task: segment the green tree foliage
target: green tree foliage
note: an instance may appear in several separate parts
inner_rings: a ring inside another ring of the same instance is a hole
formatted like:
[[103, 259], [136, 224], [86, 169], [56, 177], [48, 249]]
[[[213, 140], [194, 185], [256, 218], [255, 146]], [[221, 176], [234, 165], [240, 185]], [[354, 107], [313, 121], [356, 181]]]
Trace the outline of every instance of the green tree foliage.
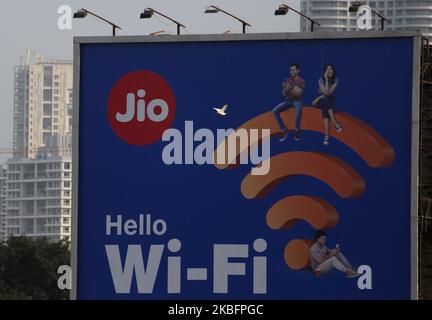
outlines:
[[70, 244], [66, 241], [53, 242], [43, 238], [35, 240], [25, 237], [11, 237], [8, 241], [0, 245], [0, 299], [52, 299], [56, 300], [61, 299], [69, 299], [69, 290], [60, 290], [57, 285], [57, 280], [61, 275], [57, 274], [57, 270], [60, 265], [70, 265]]

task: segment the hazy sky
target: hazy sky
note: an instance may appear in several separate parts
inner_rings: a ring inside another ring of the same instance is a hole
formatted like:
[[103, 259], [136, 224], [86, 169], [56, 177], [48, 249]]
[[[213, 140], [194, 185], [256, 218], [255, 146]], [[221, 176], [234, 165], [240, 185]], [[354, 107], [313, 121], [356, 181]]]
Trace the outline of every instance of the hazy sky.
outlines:
[[243, 19], [253, 26], [247, 29], [249, 33], [273, 32], [299, 32], [299, 16], [291, 11], [285, 16], [274, 16], [274, 11], [281, 3], [285, 3], [299, 11], [300, 0], [156, 0], [152, 1], [134, 0], [24, 0], [2, 0], [2, 14], [0, 21], [0, 36], [2, 40], [0, 66], [0, 162], [10, 156], [5, 150], [12, 148], [13, 106], [13, 67], [19, 63], [19, 57], [23, 55], [28, 48], [52, 58], [72, 59], [72, 37], [77, 36], [102, 35], [112, 35], [110, 26], [89, 16], [84, 19], [73, 19], [71, 30], [60, 30], [57, 26], [57, 21], [60, 16], [57, 12], [60, 5], [69, 5], [73, 11], [83, 7], [104, 17], [122, 27], [118, 35], [147, 35], [152, 32], [164, 30], [175, 35], [176, 26], [163, 18], [154, 16], [150, 19], [139, 19], [139, 14], [147, 7], [151, 7], [173, 18], [186, 26], [186, 33], [197, 34], [223, 33], [228, 30], [232, 32], [241, 32], [241, 24], [230, 17], [220, 13], [214, 14], [204, 14], [205, 7], [209, 5], [215, 5]]

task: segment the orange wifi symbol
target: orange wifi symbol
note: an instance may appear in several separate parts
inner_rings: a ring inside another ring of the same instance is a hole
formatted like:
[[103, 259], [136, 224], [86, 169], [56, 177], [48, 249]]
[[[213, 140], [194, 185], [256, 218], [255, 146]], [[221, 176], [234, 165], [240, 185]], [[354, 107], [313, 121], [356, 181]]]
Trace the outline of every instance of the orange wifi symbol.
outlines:
[[[320, 180], [328, 185], [342, 198], [351, 198], [361, 196], [365, 189], [365, 182], [358, 172], [342, 160], [327, 154], [314, 152], [293, 151], [279, 154], [264, 161], [268, 163], [264, 165], [270, 169], [266, 175], [253, 175], [249, 173], [243, 180], [241, 184], [241, 191], [244, 197], [248, 199], [264, 198], [278, 183], [296, 175], [308, 175]], [[286, 197], [278, 201], [268, 210], [266, 218], [267, 225], [273, 230], [284, 230], [290, 228], [299, 220], [305, 221], [315, 229], [335, 228], [339, 220], [339, 215], [335, 207], [326, 201], [316, 196], [296, 195]], [[348, 146], [355, 152], [371, 167], [377, 168], [390, 166], [394, 160], [395, 154], [393, 148], [373, 129], [358, 119], [345, 113], [340, 112], [337, 117], [344, 126], [345, 130], [340, 133], [335, 132], [331, 135]], [[313, 241], [309, 239], [294, 239], [287, 243], [284, 254], [286, 264], [292, 269], [296, 270], [309, 268], [309, 249]], [[235, 153], [226, 152], [225, 146], [230, 136], [228, 136], [218, 147], [215, 151], [215, 155], [221, 154], [226, 156], [224, 163], [220, 164], [215, 161], [215, 166], [221, 169], [234, 168], [239, 165], [239, 156], [262, 141], [263, 135], [255, 141], [249, 141], [247, 145], [237, 144], [237, 148]], [[256, 117], [245, 123], [236, 130], [245, 129], [269, 129], [271, 137], [279, 135], [280, 131], [270, 111]], [[322, 132], [322, 124], [321, 111], [311, 107], [303, 107], [302, 130]], [[285, 123], [293, 123], [295, 113], [291, 110], [281, 115]]]

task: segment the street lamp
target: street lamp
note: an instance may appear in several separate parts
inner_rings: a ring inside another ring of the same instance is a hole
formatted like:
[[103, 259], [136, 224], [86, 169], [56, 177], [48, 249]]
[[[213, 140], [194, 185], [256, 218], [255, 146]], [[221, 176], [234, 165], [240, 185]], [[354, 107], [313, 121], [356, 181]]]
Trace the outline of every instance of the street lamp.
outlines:
[[184, 25], [177, 21], [155, 10], [151, 8], [148, 8], [144, 9], [143, 13], [140, 14], [140, 19], [151, 18], [153, 15], [155, 13], [173, 22], [177, 25], [177, 35], [180, 35], [180, 27], [186, 28]]
[[84, 18], [89, 14], [111, 25], [112, 27], [112, 33], [114, 37], [116, 34], [116, 29], [121, 29], [121, 27], [120, 27], [108, 20], [103, 18], [96, 14], [90, 11], [83, 8], [81, 8], [74, 13], [73, 18]]
[[302, 16], [311, 22], [311, 32], [315, 31], [314, 30], [314, 24], [320, 25], [321, 24], [298, 11], [292, 8], [285, 4], [281, 4], [275, 11], [275, 15], [285, 15], [287, 14], [289, 10], [291, 10]]
[[241, 22], [242, 24], [242, 32], [245, 33], [246, 33], [246, 26], [252, 27], [251, 26], [251, 25], [245, 21], [223, 10], [218, 7], [212, 5], [208, 7], [207, 7], [205, 11], [205, 13], [214, 13], [221, 12]]
[[[359, 8], [364, 5], [366, 4], [359, 1], [354, 1], [350, 7], [349, 8], [349, 12], [358, 12]], [[385, 21], [391, 24], [391, 21], [390, 21], [380, 14], [371, 8], [370, 7], [368, 8], [372, 11], [371, 12], [378, 16], [381, 20], [381, 30], [384, 30], [384, 21]]]

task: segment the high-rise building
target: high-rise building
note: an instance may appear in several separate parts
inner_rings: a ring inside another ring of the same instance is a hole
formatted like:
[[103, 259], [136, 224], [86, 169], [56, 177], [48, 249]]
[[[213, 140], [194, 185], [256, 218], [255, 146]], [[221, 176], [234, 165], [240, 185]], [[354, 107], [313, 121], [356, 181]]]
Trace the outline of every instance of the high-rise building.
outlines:
[[70, 239], [71, 227], [71, 166], [72, 88], [72, 62], [64, 60], [51, 60], [27, 50], [27, 54], [15, 68], [14, 81], [14, 115], [13, 138], [13, 157], [7, 161], [7, 186], [4, 229], [7, 236], [14, 235], [22, 235], [32, 237], [46, 237], [52, 240]]
[[2, 166], [4, 165], [0, 164], [0, 242], [3, 242], [6, 238], [6, 230], [5, 226], [6, 222], [6, 187], [7, 183], [6, 182], [7, 178], [6, 169]]
[[50, 60], [29, 50], [28, 49], [26, 57], [22, 57], [20, 65], [16, 66], [14, 74], [14, 105], [13, 128], [13, 158], [19, 158], [34, 159], [39, 148], [45, 146], [46, 142], [49, 137], [54, 135], [65, 136], [70, 132], [71, 122], [72, 89], [73, 85], [72, 74], [72, 62], [64, 60]]
[[[423, 35], [432, 39], [432, 0], [368, 0], [361, 2], [367, 5], [391, 21], [391, 24], [385, 22], [384, 26], [386, 30], [420, 30]], [[357, 13], [353, 12], [349, 12], [349, 8], [354, 1], [302, 0], [301, 5], [301, 12], [322, 24], [313, 28], [317, 31], [352, 31], [357, 30]], [[375, 15], [372, 15], [372, 29], [381, 29], [381, 19]], [[300, 31], [310, 31], [310, 24], [306, 19], [301, 19]]]
[[71, 231], [71, 219], [72, 165], [70, 149], [70, 136], [64, 139], [54, 136], [45, 148], [41, 149], [37, 154], [37, 159], [8, 159], [7, 183], [6, 220], [5, 231], [8, 236], [12, 235], [17, 236], [22, 235], [32, 237], [46, 237], [51, 240], [70, 239]]

